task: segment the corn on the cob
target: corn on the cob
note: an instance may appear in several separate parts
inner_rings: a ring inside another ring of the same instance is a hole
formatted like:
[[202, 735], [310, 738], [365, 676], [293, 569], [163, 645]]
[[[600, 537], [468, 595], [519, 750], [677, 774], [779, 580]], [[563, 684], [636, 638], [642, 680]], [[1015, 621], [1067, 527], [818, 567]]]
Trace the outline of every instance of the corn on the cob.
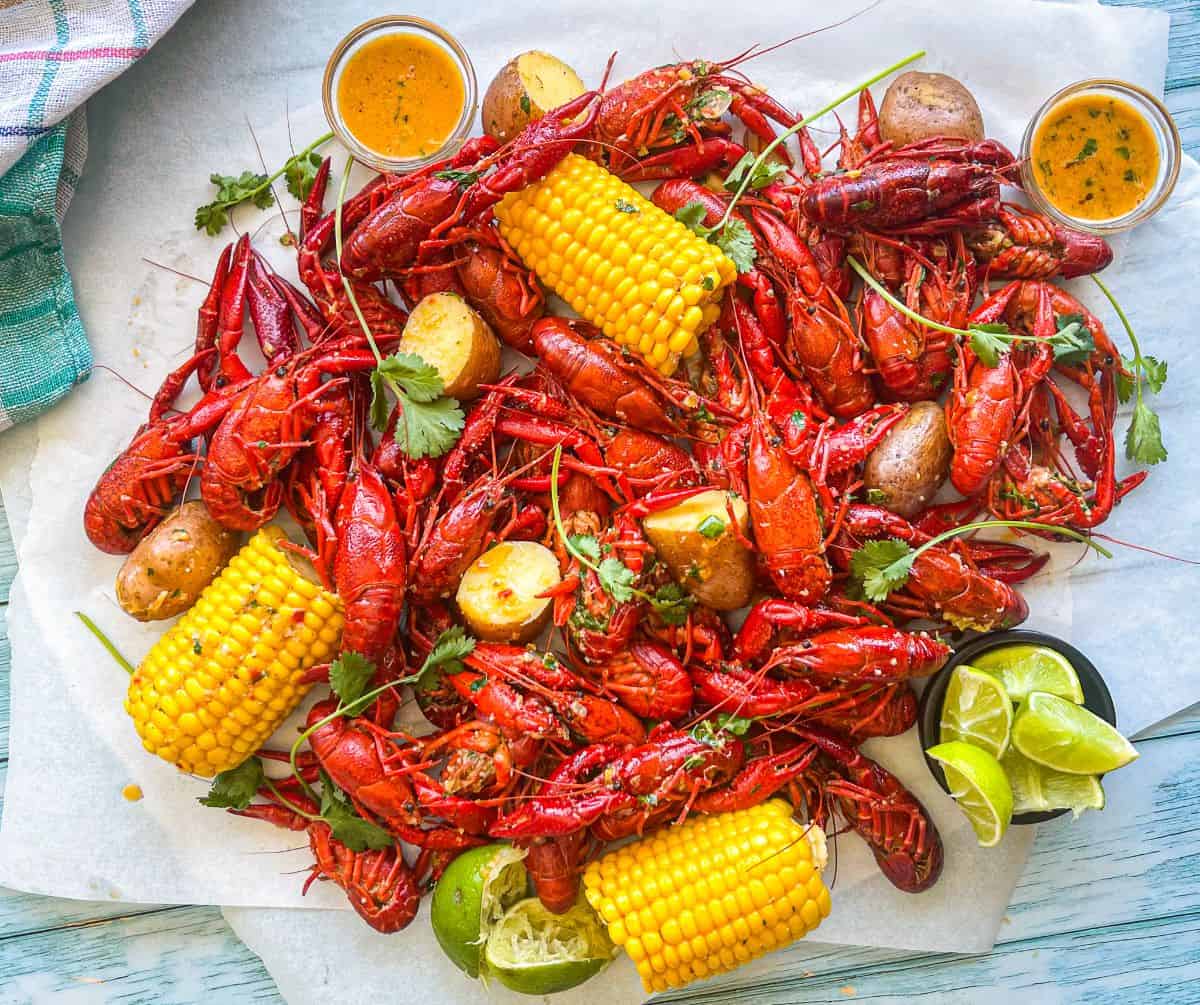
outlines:
[[693, 817], [680, 826], [667, 828], [591, 862], [584, 874], [585, 897], [608, 925], [609, 935], [635, 962], [646, 992], [659, 992], [730, 970], [761, 955], [791, 943], [816, 928], [831, 910], [830, 895], [820, 875], [826, 860], [825, 836], [817, 826], [804, 826], [791, 819], [792, 807], [779, 799], [758, 806], [722, 814]]
[[300, 681], [306, 669], [333, 656], [339, 644], [343, 620], [339, 599], [296, 571], [276, 542], [285, 537], [277, 527], [267, 527], [257, 533], [208, 587], [181, 620], [158, 640], [131, 678], [125, 706], [147, 750], [177, 765], [181, 770], [207, 777], [234, 767], [251, 755], [295, 708], [309, 688]]
[[681, 356], [695, 352], [697, 334], [718, 318], [721, 290], [736, 278], [735, 264], [714, 245], [704, 240], [595, 162], [571, 153], [540, 181], [506, 197], [494, 208], [501, 234], [539, 278], [583, 317], [621, 345], [641, 354], [649, 364], [668, 376], [674, 372]]

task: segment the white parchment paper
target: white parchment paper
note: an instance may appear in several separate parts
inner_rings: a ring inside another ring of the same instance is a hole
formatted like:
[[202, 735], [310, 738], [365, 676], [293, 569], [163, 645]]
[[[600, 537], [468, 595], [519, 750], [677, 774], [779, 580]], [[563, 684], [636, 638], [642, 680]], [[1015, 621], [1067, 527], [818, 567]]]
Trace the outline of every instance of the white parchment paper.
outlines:
[[[160, 630], [137, 625], [119, 613], [111, 594], [119, 561], [91, 550], [81, 530], [82, 503], [96, 477], [145, 414], [145, 401], [103, 371], [33, 428], [0, 438], [0, 484], [15, 520], [21, 569], [9, 619], [13, 650], [12, 742], [0, 846], [0, 884], [53, 895], [146, 902], [220, 903], [233, 908], [341, 908], [341, 912], [230, 909], [226, 914], [297, 1003], [351, 994], [363, 1001], [474, 1001], [484, 994], [442, 959], [423, 916], [404, 934], [384, 939], [367, 930], [329, 884], [317, 884], [302, 900], [298, 873], [310, 860], [295, 836], [202, 808], [194, 801], [207, 787], [144, 754], [121, 707], [126, 680], [69, 614], [79, 608], [97, 618], [131, 659], [141, 657]], [[228, 86], [199, 64], [208, 54], [180, 43], [181, 57], [160, 56], [161, 106], [147, 105], [146, 124], [125, 128], [113, 183], [137, 195], [124, 218], [78, 223], [89, 256], [72, 262], [98, 362], [149, 389], [186, 353], [204, 286], [140, 262], [141, 255], [184, 272], [207, 277], [220, 244], [191, 230], [188, 219], [207, 171], [255, 164], [254, 148], [238, 120], [244, 103], [270, 165], [286, 157], [285, 98], [297, 147], [324, 128], [313, 101], [325, 52], [352, 23], [378, 12], [362, 2], [334, 19], [313, 0], [300, 0], [281, 15], [280, 46], [239, 56], [267, 68], [247, 78], [230, 69]], [[1009, 0], [1002, 3], [889, 0], [864, 18], [744, 65], [748, 75], [803, 112], [919, 47], [930, 53], [920, 66], [953, 74], [970, 86], [982, 105], [989, 134], [1016, 146], [1026, 121], [1047, 94], [1074, 79], [1099, 75], [1125, 78], [1162, 92], [1168, 18], [1147, 11]], [[1107, 563], [1062, 546], [1049, 570], [1028, 585], [1032, 626], [1060, 633], [1094, 657], [1114, 692], [1124, 730], [1135, 732], [1200, 698], [1194, 655], [1199, 635], [1190, 612], [1196, 570], [1126, 550]], [[591, 0], [556, 8], [515, 0], [483, 11], [446, 3], [419, 3], [413, 10], [449, 26], [470, 49], [483, 82], [513, 53], [533, 46], [554, 51], [594, 83], [614, 47], [619, 77], [678, 58], [721, 58], [755, 42], [769, 43], [832, 20], [833, 4], [762, 2], [731, 13], [728, 5]], [[1200, 311], [1190, 247], [1200, 226], [1200, 170], [1188, 160], [1172, 203], [1151, 223], [1118, 244], [1116, 262], [1105, 274], [1139, 329], [1145, 351], [1170, 359], [1172, 377], [1158, 403], [1172, 456], [1104, 527], [1114, 536], [1165, 551], [1190, 555], [1198, 508], [1194, 490], [1200, 423], [1193, 407], [1200, 375], [1190, 322]], [[914, 732], [869, 747], [925, 801], [945, 840], [947, 869], [935, 889], [916, 897], [900, 894], [882, 879], [864, 846], [852, 835], [839, 840], [834, 915], [821, 927], [821, 941], [935, 951], [979, 951], [989, 948], [1032, 839], [1032, 828], [1014, 828], [999, 849], [980, 851], [963, 818], [926, 773]], [[621, 960], [601, 979], [562, 1001], [594, 1001], [598, 988], [616, 1004], [642, 998], [633, 968]], [[264, 213], [237, 218], [283, 268], [279, 217]], [[150, 181], [163, 163], [202, 176], [161, 194]], [[179, 134], [165, 109], [192, 114], [184, 94], [198, 78], [194, 126]], [[1086, 280], [1074, 288], [1108, 323], [1117, 321]], [[132, 781], [143, 787], [145, 799], [127, 804], [120, 789]], [[119, 235], [106, 257], [104, 238]]]

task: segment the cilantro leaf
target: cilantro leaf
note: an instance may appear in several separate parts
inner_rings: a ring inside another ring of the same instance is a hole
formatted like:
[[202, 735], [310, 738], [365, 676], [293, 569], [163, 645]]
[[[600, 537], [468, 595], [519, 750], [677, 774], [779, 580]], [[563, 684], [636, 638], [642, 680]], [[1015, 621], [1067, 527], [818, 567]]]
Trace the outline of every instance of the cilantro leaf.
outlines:
[[239, 176], [215, 174], [210, 175], [210, 182], [218, 188], [214, 200], [208, 204], [198, 207], [194, 214], [194, 223], [197, 229], [203, 230], [211, 236], [218, 235], [228, 222], [227, 209], [245, 202], [251, 202], [259, 208], [268, 208], [275, 202], [269, 187], [267, 175], [244, 171]]
[[1167, 379], [1168, 363], [1151, 356], [1142, 356], [1142, 370], [1151, 389], [1155, 393], [1160, 393]]
[[971, 349], [985, 367], [993, 368], [998, 365], [999, 357], [1007, 351], [1010, 340], [999, 337], [1008, 334], [1008, 326], [1001, 324], [979, 324], [970, 326], [971, 336]]
[[209, 807], [222, 808], [245, 809], [265, 782], [266, 778], [261, 761], [258, 757], [251, 757], [237, 767], [217, 774], [207, 796], [197, 799], [201, 804]]
[[479, 172], [470, 171], [458, 169], [447, 169], [435, 173], [434, 177], [442, 180], [446, 180], [454, 182], [458, 184], [460, 188], [465, 189], [476, 182], [480, 176]]
[[197, 208], [194, 215], [194, 224], [197, 230], [203, 230], [210, 236], [215, 236], [221, 232], [228, 223], [227, 210], [219, 203], [214, 202]]
[[1159, 416], [1143, 402], [1139, 401], [1136, 406], [1126, 436], [1125, 445], [1126, 455], [1129, 459], [1150, 465], [1156, 464], [1166, 459], [1168, 454], [1162, 440]]
[[308, 198], [322, 163], [322, 157], [314, 151], [308, 151], [293, 156], [285, 163], [284, 172], [287, 188], [294, 198], [302, 202]]
[[753, 723], [754, 719], [730, 713], [717, 713], [716, 720], [719, 728], [736, 736], [744, 736]]
[[787, 171], [787, 167], [779, 161], [765, 160], [754, 166], [758, 156], [748, 150], [733, 167], [722, 184], [727, 191], [734, 192], [739, 188], [753, 167], [748, 187], [753, 190], [765, 188]]
[[676, 583], [669, 583], [660, 588], [651, 598], [651, 605], [659, 617], [668, 625], [681, 625], [686, 623], [689, 612], [696, 605], [696, 600]]
[[364, 692], [376, 669], [374, 663], [353, 651], [345, 651], [331, 664], [329, 675], [330, 687], [343, 706], [354, 706]]
[[1098, 149], [1098, 144], [1095, 139], [1089, 137], [1074, 158], [1068, 163], [1073, 164], [1080, 163], [1095, 154]]
[[887, 503], [890, 495], [884, 490], [877, 488], [868, 488], [866, 491], [866, 499], [869, 504], [874, 505], [883, 505]]
[[394, 844], [394, 839], [386, 830], [358, 815], [351, 804], [342, 798], [341, 791], [322, 770], [321, 775], [322, 786], [320, 816], [331, 828], [332, 837], [356, 852], [362, 852], [368, 849], [384, 849]]
[[711, 231], [703, 224], [708, 214], [705, 205], [697, 200], [688, 203], [674, 212], [674, 218], [682, 223], [696, 234], [707, 239]]
[[395, 430], [395, 439], [409, 457], [416, 459], [427, 456], [438, 457], [449, 451], [457, 441], [465, 423], [465, 417], [455, 398], [440, 398], [435, 401], [420, 403], [405, 395], [400, 395], [402, 414]]
[[1128, 402], [1133, 395], [1137, 378], [1137, 362], [1122, 356], [1122, 362], [1131, 375], [1127, 375], [1119, 369], [1115, 372], [1116, 385], [1118, 400], [1123, 404]]
[[568, 548], [577, 555], [581, 555], [594, 563], [599, 563], [601, 556], [599, 544], [595, 536], [576, 534], [568, 537]]
[[1095, 343], [1091, 332], [1080, 318], [1060, 326], [1056, 334], [1049, 339], [1055, 361], [1068, 365], [1083, 363], [1095, 350]]
[[626, 214], [636, 214], [640, 212], [636, 205], [622, 198], [616, 198], [614, 205], [618, 212]]
[[632, 599], [634, 595], [633, 585], [635, 578], [633, 571], [617, 558], [609, 557], [600, 562], [597, 572], [602, 588], [619, 603], [626, 602]]
[[717, 245], [735, 265], [739, 273], [748, 272], [754, 265], [756, 254], [753, 238], [746, 224], [741, 219], [731, 218], [715, 235]]
[[461, 626], [454, 626], [441, 633], [426, 657], [421, 667], [416, 673], [403, 678], [400, 682], [417, 685], [423, 684], [434, 670], [440, 670], [450, 674], [460, 673], [465, 669], [462, 660], [472, 652], [476, 645], [476, 640], [467, 634]]
[[444, 393], [444, 382], [436, 368], [416, 354], [399, 352], [382, 360], [376, 368], [386, 380], [399, 384], [411, 400], [420, 403], [432, 402]]
[[370, 422], [373, 428], [381, 432], [385, 430], [390, 416], [390, 407], [386, 391], [387, 383], [382, 373], [377, 369], [370, 372], [370, 383], [372, 394], [370, 406]]
[[875, 602], [883, 602], [893, 590], [903, 587], [907, 581], [915, 554], [913, 550], [906, 542], [893, 538], [868, 541], [853, 554], [851, 561], [851, 574], [861, 585], [866, 598]]

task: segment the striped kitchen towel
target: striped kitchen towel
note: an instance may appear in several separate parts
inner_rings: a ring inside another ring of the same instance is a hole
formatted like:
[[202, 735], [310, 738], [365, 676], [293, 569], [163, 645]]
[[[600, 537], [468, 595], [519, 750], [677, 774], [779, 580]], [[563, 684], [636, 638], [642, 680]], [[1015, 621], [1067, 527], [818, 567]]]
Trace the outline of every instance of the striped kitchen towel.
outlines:
[[61, 248], [60, 224], [86, 156], [86, 127], [82, 105], [88, 97], [142, 56], [191, 4], [192, 0], [0, 0], [0, 430], [42, 412], [90, 373], [91, 359]]

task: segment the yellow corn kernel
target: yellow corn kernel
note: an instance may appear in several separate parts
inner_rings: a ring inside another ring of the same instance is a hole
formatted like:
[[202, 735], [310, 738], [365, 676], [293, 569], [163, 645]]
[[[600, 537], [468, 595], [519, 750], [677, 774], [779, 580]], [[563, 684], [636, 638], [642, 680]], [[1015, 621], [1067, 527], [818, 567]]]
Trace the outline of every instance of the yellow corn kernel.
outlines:
[[828, 916], [832, 901], [820, 875], [827, 857], [824, 834], [814, 826], [803, 826], [792, 819], [792, 808], [782, 800], [771, 800], [757, 807], [706, 817], [696, 817], [608, 854], [588, 866], [584, 874], [585, 896], [608, 926], [610, 937], [625, 948], [636, 965], [646, 992], [660, 992], [727, 971], [804, 936]]
[[340, 640], [343, 621], [340, 601], [295, 569], [279, 545], [285, 534], [276, 527], [261, 529], [203, 592], [191, 609], [158, 640], [131, 678], [125, 706], [146, 749], [175, 764], [183, 771], [207, 777], [237, 766], [255, 751], [296, 707], [309, 688], [300, 681], [306, 669], [330, 656]]
[[[718, 318], [722, 289], [736, 279], [736, 266], [721, 250], [697, 235], [598, 164], [571, 153], [540, 181], [506, 197], [494, 208], [501, 234], [547, 286], [618, 344], [636, 349], [650, 365], [667, 376], [675, 372], [681, 357], [695, 351], [696, 336]], [[563, 265], [578, 255], [574, 269]]]

